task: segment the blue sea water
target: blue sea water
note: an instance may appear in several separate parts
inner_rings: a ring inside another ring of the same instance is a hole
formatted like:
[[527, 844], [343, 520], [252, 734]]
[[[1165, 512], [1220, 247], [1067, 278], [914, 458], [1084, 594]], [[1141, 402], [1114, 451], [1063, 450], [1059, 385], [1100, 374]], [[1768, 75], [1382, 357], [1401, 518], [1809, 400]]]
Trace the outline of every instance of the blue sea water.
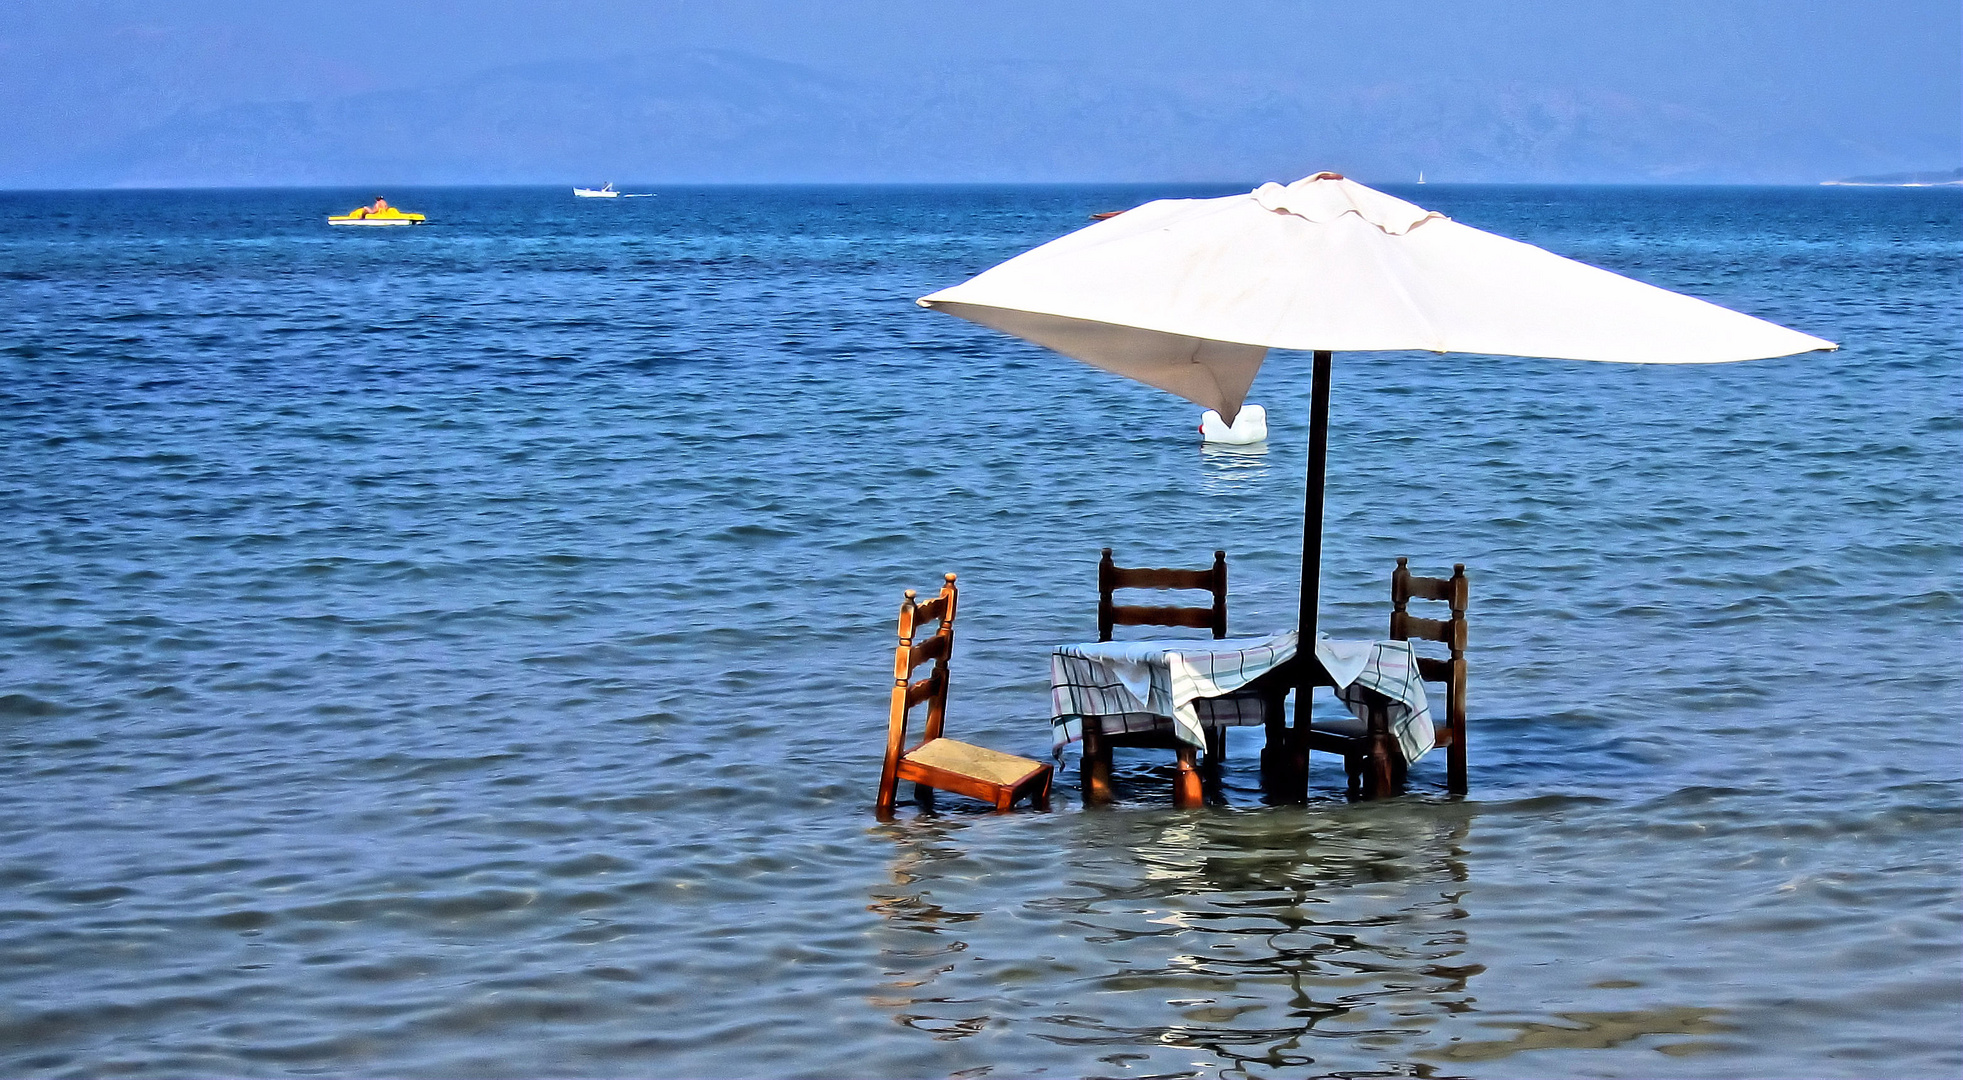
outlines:
[[391, 191], [427, 228], [327, 229], [369, 191], [4, 193], [0, 209], [0, 1073], [15, 1076], [1953, 1076], [1963, 1073], [1963, 348], [1963, 202], [1952, 190], [1431, 187], [1400, 192], [1463, 221], [1840, 342], [1841, 351], [1716, 367], [1644, 367], [1469, 356], [1342, 354], [1335, 359], [1322, 624], [1339, 637], [1381, 634], [1392, 558], [1472, 575], [1471, 796], [1447, 798], [1440, 754], [1417, 765], [1407, 797], [1351, 804], [1337, 762], [1318, 759], [1308, 806], [1269, 805], [1258, 782], [1258, 730], [1236, 731], [1216, 807], [1172, 811], [1165, 754], [1121, 756], [1119, 807], [1083, 810], [1072, 755], [1051, 814], [988, 815], [954, 801], [880, 825], [871, 817], [899, 592], [958, 571], [964, 590], [949, 732], [1034, 757], [1047, 751], [1047, 647], [1093, 636], [1097, 550], [1135, 564], [1197, 565], [1228, 550], [1236, 633], [1287, 627], [1296, 607], [1308, 383], [1306, 357], [1276, 353], [1254, 387], [1274, 432], [1260, 453], [1204, 450], [1188, 405], [911, 303], [1107, 210], [1198, 188], [661, 189], [657, 199], [575, 202], [563, 188]]

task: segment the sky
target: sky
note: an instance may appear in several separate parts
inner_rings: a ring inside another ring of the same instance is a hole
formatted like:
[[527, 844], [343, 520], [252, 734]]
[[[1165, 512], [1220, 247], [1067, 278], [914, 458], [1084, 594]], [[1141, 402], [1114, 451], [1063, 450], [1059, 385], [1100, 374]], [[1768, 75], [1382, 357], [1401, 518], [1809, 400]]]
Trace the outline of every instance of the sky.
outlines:
[[1876, 171], [1949, 169], [1963, 163], [1963, 7], [1954, 0], [1656, 0], [1644, 3], [1508, 0], [1122, 2], [1118, 0], [970, 0], [961, 4], [868, 0], [608, 0], [270, 4], [235, 0], [0, 0], [0, 187], [33, 187], [424, 182], [558, 182], [583, 169], [650, 181], [1203, 180], [1272, 176], [1342, 165], [1388, 178], [1428, 167], [1436, 181], [1811, 182]]

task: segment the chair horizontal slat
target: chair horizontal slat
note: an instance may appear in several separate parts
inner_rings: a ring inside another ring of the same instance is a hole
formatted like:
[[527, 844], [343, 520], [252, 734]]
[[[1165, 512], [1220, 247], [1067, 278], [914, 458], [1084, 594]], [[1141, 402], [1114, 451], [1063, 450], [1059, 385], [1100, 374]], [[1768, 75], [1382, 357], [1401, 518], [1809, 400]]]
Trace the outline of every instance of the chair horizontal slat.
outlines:
[[1111, 610], [1113, 623], [1117, 625], [1154, 625], [1208, 629], [1213, 627], [1214, 613], [1211, 608], [1135, 606], [1114, 606]]
[[1213, 590], [1215, 584], [1213, 571], [1151, 568], [1114, 568], [1113, 588]]
[[908, 685], [906, 696], [906, 707], [909, 708], [932, 697], [937, 691], [939, 683], [944, 677], [942, 673], [945, 669], [937, 669], [936, 674]]
[[949, 654], [952, 637], [950, 633], [940, 632], [913, 646], [908, 650], [907, 663], [909, 673], [920, 665], [930, 660], [945, 659]]
[[946, 598], [942, 596], [926, 602], [917, 604], [914, 609], [913, 614], [914, 626], [920, 626], [943, 618], [947, 607]]
[[1426, 657], [1417, 657], [1417, 665], [1420, 676], [1424, 681], [1435, 682], [1449, 682], [1451, 678], [1451, 661]]
[[1444, 579], [1412, 575], [1403, 579], [1409, 597], [1428, 600], [1447, 601], [1452, 600], [1453, 584], [1450, 579]]
[[1391, 632], [1393, 638], [1437, 641], [1455, 648], [1464, 649], [1464, 622], [1442, 621], [1422, 618], [1403, 613], [1393, 613]]
[[1444, 642], [1448, 640], [1449, 623], [1420, 617], [1404, 613], [1393, 613], [1392, 634], [1394, 638], [1427, 640]]

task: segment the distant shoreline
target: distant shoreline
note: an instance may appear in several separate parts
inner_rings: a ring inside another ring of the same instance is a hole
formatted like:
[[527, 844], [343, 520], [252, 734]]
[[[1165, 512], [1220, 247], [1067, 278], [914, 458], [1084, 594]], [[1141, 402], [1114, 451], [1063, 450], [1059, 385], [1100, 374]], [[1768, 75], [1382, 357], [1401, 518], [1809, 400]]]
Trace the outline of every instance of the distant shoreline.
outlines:
[[1963, 167], [1948, 171], [1928, 171], [1895, 173], [1850, 177], [1843, 179], [1822, 181], [1820, 186], [1891, 187], [1920, 187], [1963, 186]]
[[1819, 186], [1880, 187], [1903, 188], [1919, 188], [1949, 186], [1954, 187], [1963, 186], [1963, 180], [1951, 180], [1927, 182], [1874, 182], [1843, 180], [1820, 181]]

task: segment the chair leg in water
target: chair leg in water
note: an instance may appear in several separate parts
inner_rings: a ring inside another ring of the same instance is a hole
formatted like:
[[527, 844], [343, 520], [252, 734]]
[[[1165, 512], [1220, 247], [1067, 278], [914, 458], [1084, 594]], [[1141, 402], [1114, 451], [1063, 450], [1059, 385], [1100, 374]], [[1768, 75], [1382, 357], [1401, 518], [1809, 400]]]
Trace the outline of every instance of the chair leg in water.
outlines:
[[[1032, 808], [1042, 812], [1050, 809], [1050, 791], [1052, 774], [1045, 773], [1040, 784], [1029, 791]], [[1005, 790], [997, 794], [994, 805], [997, 810], [1005, 812], [1011, 809], [1015, 798], [1014, 791]]]
[[1195, 808], [1204, 805], [1203, 786], [1196, 758], [1196, 749], [1189, 745], [1181, 745], [1176, 751], [1177, 759], [1173, 799], [1175, 808]]

